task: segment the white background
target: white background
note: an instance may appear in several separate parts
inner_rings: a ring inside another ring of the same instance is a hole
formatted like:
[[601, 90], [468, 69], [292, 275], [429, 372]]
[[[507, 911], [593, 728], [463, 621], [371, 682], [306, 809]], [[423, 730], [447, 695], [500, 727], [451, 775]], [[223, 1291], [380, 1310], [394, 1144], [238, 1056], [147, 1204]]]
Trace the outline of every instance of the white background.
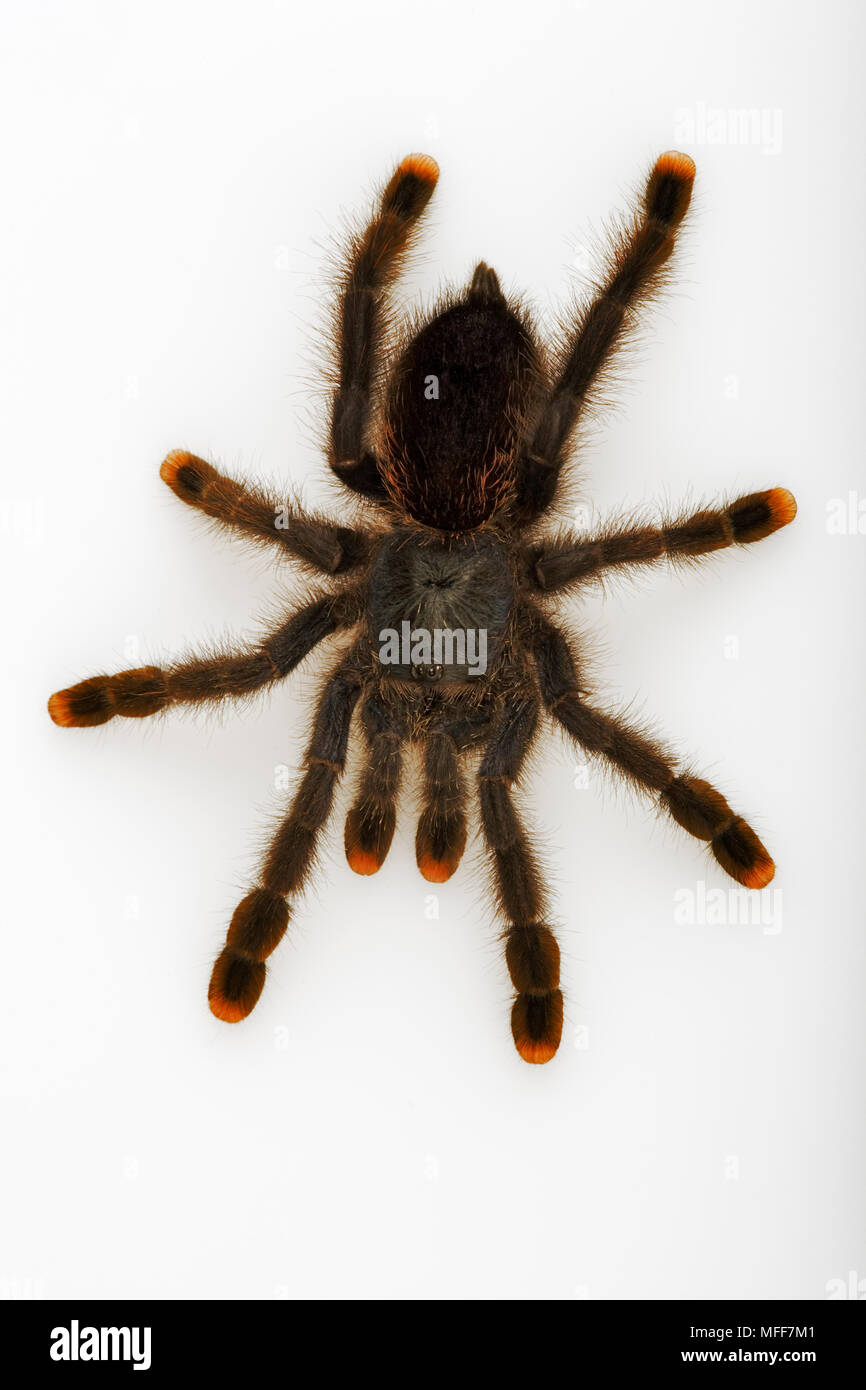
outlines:
[[[863, 596], [866, 535], [831, 531], [835, 500], [863, 491], [863, 13], [856, 3], [382, 3], [7, 3], [2, 17], [2, 421], [5, 702], [0, 1282], [6, 1296], [581, 1298], [823, 1297], [866, 1269], [864, 1229]], [[794, 526], [686, 576], [662, 570], [569, 609], [603, 639], [599, 686], [611, 706], [631, 701], [751, 818], [779, 864], [756, 925], [738, 923], [729, 882], [696, 842], [591, 773], [589, 788], [575, 787], [576, 753], [548, 736], [525, 794], [555, 885], [568, 1011], [562, 1049], [549, 1067], [524, 1066], [509, 1039], [509, 987], [475, 855], [437, 895], [437, 921], [414, 863], [412, 801], [379, 877], [356, 879], [343, 861], [339, 812], [312, 893], [273, 961], [264, 998], [247, 1024], [226, 1028], [205, 1007], [210, 964], [284, 792], [276, 784], [301, 756], [316, 665], [243, 714], [63, 732], [48, 721], [47, 694], [95, 672], [140, 664], [217, 634], [252, 632], [280, 582], [264, 558], [208, 533], [158, 479], [160, 459], [177, 445], [336, 505], [317, 447], [316, 359], [324, 252], [406, 151], [429, 150], [443, 170], [421, 257], [406, 292], [431, 296], [444, 277], [461, 281], [482, 255], [546, 314], [586, 277], [586, 246], [660, 152], [674, 145], [695, 155], [699, 182], [675, 290], [649, 315], [645, 347], [625, 365], [620, 404], [582, 449], [581, 497], [600, 513], [787, 484], [800, 502]], [[701, 921], [700, 895], [721, 891], [723, 922]], [[711, 109], [734, 113], [734, 140], [719, 141]], [[758, 111], [764, 132], [740, 139], [738, 111]]]

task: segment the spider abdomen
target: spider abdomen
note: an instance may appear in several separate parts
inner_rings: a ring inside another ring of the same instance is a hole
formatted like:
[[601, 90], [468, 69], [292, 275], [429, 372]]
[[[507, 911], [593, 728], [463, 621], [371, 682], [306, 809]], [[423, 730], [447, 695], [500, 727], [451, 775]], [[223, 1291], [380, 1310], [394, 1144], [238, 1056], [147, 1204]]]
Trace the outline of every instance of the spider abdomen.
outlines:
[[396, 368], [385, 410], [385, 445], [381, 468], [388, 491], [401, 508], [421, 524], [446, 532], [470, 531], [488, 520], [507, 497], [514, 482], [520, 426], [529, 408], [537, 380], [536, 350], [529, 332], [502, 296], [492, 271], [481, 284], [477, 276], [465, 299], [441, 311], [409, 342]]

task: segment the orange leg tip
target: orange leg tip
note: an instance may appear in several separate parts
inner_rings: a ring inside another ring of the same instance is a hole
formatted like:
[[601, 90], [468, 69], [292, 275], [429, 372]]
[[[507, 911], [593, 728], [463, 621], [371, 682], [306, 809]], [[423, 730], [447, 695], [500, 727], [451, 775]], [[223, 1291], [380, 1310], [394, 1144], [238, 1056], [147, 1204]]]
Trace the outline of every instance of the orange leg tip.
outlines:
[[402, 243], [407, 229], [423, 212], [433, 193], [439, 174], [438, 164], [431, 157], [421, 154], [412, 154], [403, 159], [391, 177], [383, 193], [382, 211], [398, 218], [403, 230], [394, 243], [395, 250]]
[[49, 699], [47, 705], [48, 712], [53, 722], [60, 727], [73, 727], [76, 721], [71, 711], [68, 691], [63, 691], [53, 694]]
[[768, 857], [756, 860], [754, 864], [743, 872], [741, 880], [744, 886], [749, 889], [760, 890], [767, 886], [775, 876], [775, 865], [773, 860]]
[[773, 879], [775, 866], [770, 855], [753, 830], [741, 817], [737, 817], [719, 834], [713, 837], [712, 848], [715, 857], [728, 874], [747, 889], [762, 889]]
[[428, 806], [422, 814], [418, 824], [415, 843], [416, 862], [423, 879], [441, 885], [453, 876], [461, 862], [466, 844], [466, 826], [463, 814], [458, 811], [445, 813]]
[[232, 1023], [243, 1021], [248, 1015], [251, 1010], [247, 1009], [238, 1001], [227, 1000], [221, 996], [209, 994], [208, 1001], [211, 1012], [218, 1019], [223, 1022]]
[[649, 215], [657, 219], [670, 230], [674, 229], [680, 224], [688, 209], [696, 170], [694, 162], [691, 157], [677, 151], [667, 151], [656, 160], [648, 179], [645, 196], [645, 206]]
[[797, 503], [792, 493], [787, 488], [779, 487], [771, 490], [767, 495], [767, 502], [774, 528], [780, 528], [792, 522], [797, 514]]
[[47, 706], [52, 722], [61, 727], [93, 727], [106, 723], [115, 714], [115, 702], [106, 677], [95, 677], [84, 681], [73, 687], [54, 693], [49, 699]]
[[554, 1057], [558, 1049], [558, 1042], [535, 1041], [527, 1038], [515, 1038], [515, 1045], [519, 1054], [524, 1061], [530, 1064], [538, 1065], [547, 1063]]
[[165, 483], [171, 487], [175, 486], [178, 474], [181, 468], [191, 462], [194, 456], [183, 450], [174, 450], [167, 455], [160, 467], [160, 476]]
[[443, 860], [438, 860], [428, 854], [422, 854], [418, 859], [418, 868], [425, 880], [434, 883], [444, 883], [451, 877], [459, 864]]
[[431, 156], [421, 153], [413, 153], [405, 157], [398, 166], [395, 172], [395, 178], [401, 178], [407, 175], [412, 175], [432, 188], [437, 182], [439, 175], [439, 167], [437, 163]]
[[240, 955], [230, 947], [225, 947], [214, 964], [208, 992], [208, 1001], [212, 1014], [222, 1021], [232, 1023], [240, 1022], [252, 1012], [263, 990], [268, 968], [262, 963]]
[[693, 183], [696, 173], [696, 166], [694, 160], [688, 155], [678, 151], [673, 150], [665, 152], [659, 156], [654, 165], [654, 174], [672, 176], [683, 182]]
[[512, 1007], [511, 1026], [515, 1047], [523, 1060], [531, 1064], [537, 1065], [549, 1062], [557, 1052], [561, 1039], [563, 1020], [563, 997], [559, 988], [542, 995], [518, 994]]
[[357, 845], [346, 849], [347, 862], [352, 870], [359, 875], [368, 876], [375, 874], [381, 867], [383, 860], [375, 851], [369, 850]]

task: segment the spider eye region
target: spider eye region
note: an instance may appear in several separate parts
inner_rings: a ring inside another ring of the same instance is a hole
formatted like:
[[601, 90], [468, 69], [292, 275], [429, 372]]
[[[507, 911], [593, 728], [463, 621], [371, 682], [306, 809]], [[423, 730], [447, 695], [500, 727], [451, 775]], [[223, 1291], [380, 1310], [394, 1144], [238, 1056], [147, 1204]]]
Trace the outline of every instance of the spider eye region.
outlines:
[[385, 677], [426, 683], [462, 683], [485, 675], [501, 649], [513, 601], [512, 577], [504, 547], [497, 537], [483, 533], [456, 539], [431, 539], [428, 532], [409, 527], [394, 531], [374, 562], [370, 578], [369, 601], [370, 640]]
[[438, 663], [426, 664], [417, 663], [412, 665], [412, 675], [417, 680], [430, 683], [441, 680], [444, 672], [444, 664]]

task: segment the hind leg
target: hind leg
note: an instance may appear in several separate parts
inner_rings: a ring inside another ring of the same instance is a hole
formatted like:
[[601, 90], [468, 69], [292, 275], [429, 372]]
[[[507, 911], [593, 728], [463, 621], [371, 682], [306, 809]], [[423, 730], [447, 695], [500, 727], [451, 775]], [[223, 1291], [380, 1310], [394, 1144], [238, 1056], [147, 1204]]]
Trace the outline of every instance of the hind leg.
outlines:
[[510, 787], [518, 778], [535, 733], [538, 717], [538, 701], [522, 694], [507, 701], [501, 720], [489, 743], [478, 776], [483, 831], [494, 871], [500, 910], [506, 924], [505, 937], [506, 962], [516, 994], [512, 1007], [511, 1026], [515, 1046], [524, 1061], [535, 1064], [547, 1063], [555, 1055], [562, 1037], [563, 999], [560, 987], [560, 952], [554, 934], [544, 920], [547, 914], [542, 878], [526, 832], [515, 808]]
[[771, 881], [776, 870], [772, 858], [750, 825], [733, 811], [722, 794], [704, 780], [684, 773], [678, 774], [669, 756], [652, 740], [617, 719], [587, 705], [582, 699], [571, 653], [564, 635], [540, 617], [536, 618], [534, 647], [543, 699], [558, 722], [587, 752], [600, 755], [642, 791], [652, 793], [677, 823], [695, 837], [707, 842], [718, 864], [745, 888], [761, 889]]

